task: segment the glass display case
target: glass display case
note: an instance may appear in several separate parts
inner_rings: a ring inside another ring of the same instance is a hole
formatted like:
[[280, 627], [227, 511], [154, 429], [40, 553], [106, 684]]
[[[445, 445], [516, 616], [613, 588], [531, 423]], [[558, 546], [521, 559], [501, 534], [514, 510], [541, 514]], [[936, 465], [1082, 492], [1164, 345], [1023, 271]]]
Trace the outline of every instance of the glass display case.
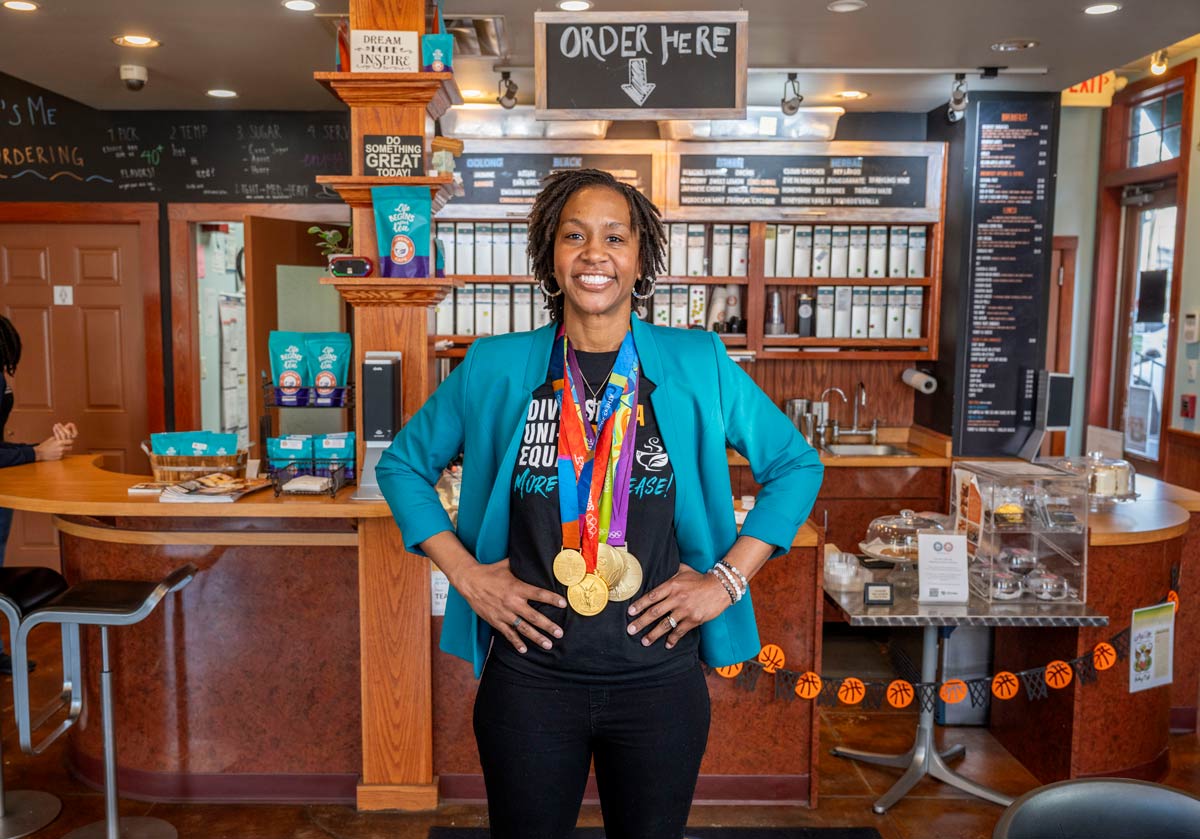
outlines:
[[970, 583], [973, 591], [988, 602], [1013, 600], [1086, 603], [1087, 518], [1089, 506], [1087, 477], [1055, 466], [1014, 461], [961, 461], [954, 464], [952, 488], [952, 512], [955, 530], [967, 535]]
[[1080, 457], [1065, 457], [1053, 462], [1055, 466], [1083, 476], [1087, 482], [1091, 510], [1097, 512], [1112, 508], [1116, 502], [1135, 500], [1138, 496], [1135, 483], [1136, 475], [1133, 467], [1127, 460], [1107, 458], [1100, 452], [1092, 452]]

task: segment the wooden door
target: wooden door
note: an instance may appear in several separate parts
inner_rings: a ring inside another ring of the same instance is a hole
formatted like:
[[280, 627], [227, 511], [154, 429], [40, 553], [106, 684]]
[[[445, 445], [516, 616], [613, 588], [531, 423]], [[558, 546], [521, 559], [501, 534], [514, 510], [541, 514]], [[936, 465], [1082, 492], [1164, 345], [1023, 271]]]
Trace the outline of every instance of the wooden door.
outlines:
[[[1078, 247], [1078, 237], [1057, 237], [1053, 238], [1052, 260], [1048, 307], [1048, 332], [1046, 346], [1045, 368], [1050, 372], [1071, 373], [1072, 332], [1076, 259]], [[1066, 432], [1051, 432], [1047, 436], [1040, 453], [1045, 456], [1063, 456], [1066, 452]], [[1084, 381], [1078, 376], [1074, 386], [1074, 400], [1084, 399]]]
[[268, 347], [269, 333], [278, 326], [277, 266], [282, 265], [325, 265], [326, 259], [315, 245], [316, 237], [307, 232], [313, 223], [255, 216], [244, 216], [244, 248], [247, 336], [247, 367], [249, 383], [249, 426], [251, 439], [257, 440], [260, 423], [264, 410], [260, 371], [270, 372], [270, 357]]
[[[0, 224], [0, 310], [15, 323], [23, 342], [22, 358], [13, 381], [15, 408], [4, 433], [8, 441], [38, 442], [49, 436], [54, 421], [74, 421], [80, 430], [74, 452], [104, 454], [104, 467], [119, 472], [148, 473], [148, 464], [138, 445], [147, 438], [146, 350], [138, 226], [133, 224]], [[57, 539], [48, 515], [17, 514], [7, 548], [5, 563], [59, 566]]]

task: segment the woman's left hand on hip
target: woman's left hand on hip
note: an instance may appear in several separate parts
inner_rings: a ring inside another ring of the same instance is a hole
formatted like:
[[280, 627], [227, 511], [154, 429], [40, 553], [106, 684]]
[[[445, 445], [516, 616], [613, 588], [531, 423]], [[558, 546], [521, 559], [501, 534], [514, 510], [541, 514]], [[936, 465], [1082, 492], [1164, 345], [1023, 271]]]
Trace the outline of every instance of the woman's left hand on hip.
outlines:
[[730, 599], [726, 590], [713, 575], [700, 573], [682, 564], [677, 574], [636, 601], [627, 612], [633, 617], [627, 630], [632, 636], [647, 627], [651, 628], [642, 639], [643, 646], [649, 646], [665, 635], [667, 649], [674, 647], [687, 632], [716, 617], [730, 605]]

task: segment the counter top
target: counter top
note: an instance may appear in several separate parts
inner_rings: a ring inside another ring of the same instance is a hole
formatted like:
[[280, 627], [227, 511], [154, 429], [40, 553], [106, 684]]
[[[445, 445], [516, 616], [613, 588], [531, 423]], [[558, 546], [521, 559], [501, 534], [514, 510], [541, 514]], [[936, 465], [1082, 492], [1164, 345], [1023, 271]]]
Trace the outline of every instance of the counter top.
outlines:
[[[878, 443], [902, 446], [914, 454], [907, 456], [835, 456], [818, 448], [821, 463], [828, 468], [949, 468], [952, 462], [950, 455], [948, 438], [943, 438], [920, 427], [915, 426], [910, 428], [883, 427], [878, 430]], [[733, 449], [727, 449], [728, 462], [730, 466], [749, 466], [748, 461]], [[843, 442], [864, 442], [863, 436], [848, 436]]]
[[100, 455], [74, 455], [60, 461], [35, 463], [0, 470], [0, 507], [64, 515], [196, 518], [365, 518], [390, 517], [390, 512], [385, 502], [356, 502], [348, 500], [354, 487], [343, 488], [336, 498], [325, 496], [274, 496], [270, 489], [261, 490], [232, 503], [160, 503], [157, 496], [129, 496], [128, 487], [150, 478], [106, 471], [96, 465]]
[[1152, 500], [1144, 497], [1138, 501], [1117, 504], [1110, 512], [1088, 514], [1088, 523], [1091, 531], [1090, 546], [1114, 546], [1144, 544], [1163, 541], [1184, 536], [1188, 530], [1190, 518], [1189, 512], [1175, 503], [1163, 500]]
[[1140, 497], [1139, 501], [1167, 501], [1175, 504], [1190, 512], [1200, 512], [1200, 492], [1164, 482], [1160, 480], [1146, 476], [1138, 475], [1135, 480], [1135, 487]]

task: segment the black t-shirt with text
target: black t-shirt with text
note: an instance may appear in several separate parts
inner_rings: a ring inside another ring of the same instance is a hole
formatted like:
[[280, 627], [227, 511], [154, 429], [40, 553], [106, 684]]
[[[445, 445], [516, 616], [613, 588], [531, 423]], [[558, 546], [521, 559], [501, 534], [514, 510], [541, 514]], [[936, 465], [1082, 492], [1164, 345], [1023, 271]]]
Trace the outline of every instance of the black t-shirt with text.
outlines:
[[[672, 675], [695, 666], [698, 654], [698, 633], [693, 629], [674, 649], [667, 651], [663, 637], [647, 648], [640, 643], [645, 630], [632, 637], [627, 631], [629, 605], [677, 573], [680, 563], [674, 528], [675, 476], [649, 399], [654, 384], [640, 376], [636, 416], [635, 458], [631, 472], [627, 546], [643, 567], [643, 587], [627, 601], [609, 603], [598, 616], [583, 616], [571, 609], [536, 603], [532, 605], [564, 629], [563, 639], [551, 639], [554, 649], [547, 651], [527, 641], [527, 654], [518, 653], [504, 638], [496, 634], [493, 653], [507, 665], [530, 675], [551, 675], [596, 683]], [[557, 465], [559, 420], [558, 406], [549, 377], [533, 394], [511, 483], [509, 555], [513, 575], [530, 584], [566, 595], [566, 588], [553, 577], [552, 562], [562, 546]], [[586, 381], [599, 392], [616, 358], [617, 352], [576, 354]], [[583, 388], [576, 392], [585, 402], [589, 421], [595, 421], [596, 400]]]

